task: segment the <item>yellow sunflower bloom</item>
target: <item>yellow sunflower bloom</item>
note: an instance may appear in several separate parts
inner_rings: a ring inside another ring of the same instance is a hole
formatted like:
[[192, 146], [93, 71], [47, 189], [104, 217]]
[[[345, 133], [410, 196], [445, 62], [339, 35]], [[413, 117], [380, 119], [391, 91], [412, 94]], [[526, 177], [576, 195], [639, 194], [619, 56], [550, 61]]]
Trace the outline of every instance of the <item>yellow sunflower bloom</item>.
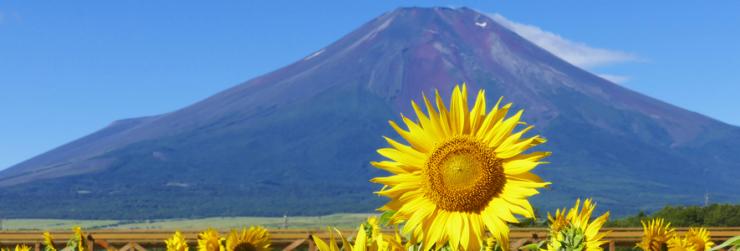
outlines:
[[[570, 250], [601, 251], [601, 246], [607, 242], [601, 239], [607, 234], [599, 232], [604, 223], [608, 220], [609, 212], [607, 212], [592, 221], [590, 219], [596, 205], [589, 199], [584, 200], [582, 207], [579, 211], [580, 203], [580, 198], [571, 209], [566, 214], [565, 210], [556, 212], [556, 217], [549, 217], [551, 225], [550, 236], [547, 245], [547, 250], [551, 251]], [[563, 217], [557, 217], [561, 215], [566, 215]], [[553, 229], [554, 226], [559, 229]]]
[[391, 243], [388, 241], [393, 241], [393, 239], [389, 240], [389, 236], [384, 236], [381, 231], [382, 229], [376, 216], [371, 216], [366, 220], [366, 224], [364, 226], [366, 233], [367, 244], [371, 249], [376, 250], [389, 250]]
[[488, 237], [487, 239], [486, 237], [486, 242], [484, 250], [487, 251], [495, 251], [496, 249], [496, 243], [494, 238], [490, 237]]
[[392, 248], [393, 251], [400, 251], [415, 250], [411, 248], [413, 248], [414, 244], [413, 242], [409, 241], [404, 242], [404, 238], [402, 237], [398, 227], [399, 226], [394, 226], [394, 232], [395, 238], [393, 239]]
[[705, 228], [701, 227], [702, 228], [690, 228], [686, 234], [686, 238], [688, 242], [692, 243], [696, 251], [701, 251], [710, 250], [714, 244], [711, 240], [709, 231]]
[[73, 236], [75, 244], [78, 250], [79, 251], [84, 251], [88, 250], [87, 239], [87, 238], [85, 234], [79, 226], [74, 226], [73, 229], [74, 234]]
[[695, 228], [691, 227], [687, 232], [684, 237], [675, 236], [668, 241], [668, 251], [703, 251], [710, 250], [714, 244], [711, 240], [709, 231], [705, 228]]
[[198, 234], [198, 251], [224, 251], [225, 249], [223, 245], [224, 238], [221, 238], [218, 231], [214, 229], [210, 228], [205, 231]]
[[665, 223], [663, 219], [659, 218], [658, 219], [654, 219], [648, 222], [641, 221], [643, 228], [643, 235], [641, 241], [635, 245], [645, 251], [659, 251], [664, 250], [663, 248], [667, 243], [675, 234], [675, 230], [670, 227], [670, 223]]
[[[402, 238], [398, 232], [396, 232], [395, 237], [386, 236], [379, 232], [375, 233], [374, 237], [368, 235], [368, 228], [373, 228], [365, 224], [361, 224], [357, 231], [354, 239], [354, 243], [350, 243], [342, 234], [339, 230], [335, 229], [333, 231], [329, 228], [329, 243], [325, 242], [315, 235], [312, 235], [312, 238], [316, 244], [319, 251], [338, 251], [342, 250], [349, 251], [401, 251], [410, 250], [409, 242], [405, 247], [402, 243]], [[340, 248], [337, 241], [334, 236], [335, 231], [342, 243], [342, 247]]]
[[379, 219], [375, 216], [370, 216], [366, 221], [364, 227], [366, 231], [366, 244], [370, 250], [408, 250], [403, 248], [403, 238], [400, 233], [397, 226], [395, 226], [394, 230], [394, 236], [387, 235], [383, 234]]
[[253, 226], [248, 229], [244, 228], [241, 232], [237, 232], [236, 230], [232, 230], [228, 236], [226, 240], [226, 251], [265, 251], [270, 250], [271, 243], [269, 233], [264, 227]]
[[426, 115], [415, 102], [411, 102], [419, 122], [402, 116], [402, 120], [408, 129], [403, 129], [393, 121], [388, 122], [409, 145], [403, 144], [386, 137], [391, 147], [379, 149], [378, 153], [390, 160], [370, 163], [375, 167], [388, 171], [392, 176], [375, 178], [370, 181], [386, 185], [376, 193], [390, 198], [390, 202], [379, 210], [395, 210], [390, 223], [404, 223], [403, 232], [412, 235], [412, 242], [420, 241], [425, 250], [449, 244], [453, 250], [479, 250], [483, 244], [482, 239], [487, 229], [508, 250], [508, 223], [518, 223], [515, 214], [530, 218], [534, 217], [533, 209], [527, 198], [538, 193], [537, 189], [550, 184], [531, 172], [550, 152], [523, 153], [532, 147], [545, 142], [544, 138], [537, 136], [523, 138], [524, 134], [534, 128], [530, 126], [515, 132], [516, 127], [525, 123], [520, 121], [523, 110], [510, 117], [506, 117], [512, 105], [500, 106], [501, 99], [491, 110], [487, 110], [485, 92], [480, 89], [472, 109], [468, 109], [467, 86], [463, 85], [453, 88], [449, 111], [437, 91], [435, 95], [436, 110], [430, 100], [423, 96]]
[[[347, 239], [343, 237], [342, 233], [337, 229], [332, 230], [328, 228], [329, 236], [329, 243], [325, 242], [315, 235], [312, 235], [312, 238], [317, 247], [319, 251], [339, 251], [343, 250], [348, 251], [367, 251], [367, 235], [364, 224], [358, 228], [357, 233], [355, 237], [354, 244], [350, 244], [350, 243]], [[334, 236], [335, 231], [342, 242], [342, 248], [339, 247], [337, 241]]]
[[30, 251], [31, 249], [31, 247], [26, 245], [16, 245], [15, 247], [15, 251]]
[[557, 209], [554, 217], [548, 211], [548, 220], [550, 224], [550, 230], [551, 234], [554, 234], [558, 232], [564, 228], [568, 225], [568, 222], [565, 215], [566, 210], [562, 209], [564, 210]]
[[667, 241], [668, 251], [696, 251], [696, 250], [691, 242], [690, 244], [687, 239], [682, 237], [676, 236], [675, 236]]
[[44, 240], [43, 242], [45, 251], [56, 251], [58, 250], [54, 247], [52, 235], [47, 231], [48, 232], [44, 232], [43, 235]]
[[180, 231], [176, 231], [171, 238], [165, 240], [167, 251], [188, 251], [189, 249], [187, 242], [183, 235]]

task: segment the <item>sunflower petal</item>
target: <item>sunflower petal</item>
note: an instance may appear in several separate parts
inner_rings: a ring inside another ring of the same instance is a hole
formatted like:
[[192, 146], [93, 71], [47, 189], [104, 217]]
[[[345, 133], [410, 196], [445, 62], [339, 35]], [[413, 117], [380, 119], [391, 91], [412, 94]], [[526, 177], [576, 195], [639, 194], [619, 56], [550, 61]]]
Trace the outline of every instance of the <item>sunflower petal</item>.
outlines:
[[484, 119], [485, 119], [486, 107], [485, 91], [481, 89], [478, 93], [476, 100], [470, 114], [470, 129], [469, 133], [472, 135], [475, 135], [480, 127]]
[[376, 151], [381, 155], [387, 158], [406, 165], [415, 166], [424, 166], [424, 159], [419, 156], [411, 155], [405, 153], [393, 148], [383, 148]]
[[537, 145], [546, 140], [538, 135], [533, 137], [523, 140], [515, 144], [507, 146], [508, 147], [497, 148], [496, 151], [497, 156], [504, 159], [510, 158], [518, 155], [532, 147]]
[[483, 121], [479, 129], [475, 134], [476, 138], [483, 138], [499, 120], [499, 119], [507, 114], [510, 108], [511, 104], [508, 104], [503, 107], [499, 108], [499, 106], [503, 98], [504, 97], [500, 97], [496, 104], [486, 116]]
[[444, 136], [448, 137], [453, 135], [452, 130], [450, 127], [450, 121], [448, 112], [438, 90], [435, 90], [435, 99], [437, 107], [437, 109], [439, 113], [439, 124], [444, 134]]
[[462, 229], [463, 222], [462, 221], [462, 217], [460, 212], [449, 212], [450, 217], [447, 222], [446, 230], [449, 241], [450, 246], [456, 249], [460, 244], [460, 237]]
[[[405, 140], [413, 147], [418, 150], [423, 152], [427, 151], [430, 144], [429, 139], [422, 133], [421, 129], [417, 129], [413, 128], [408, 131], [403, 129], [394, 121], [390, 120], [389, 123], [392, 128]], [[402, 120], [406, 118], [402, 116]]]
[[326, 242], [325, 242], [315, 235], [311, 235], [312, 238], [314, 242], [317, 246], [318, 250], [323, 251], [335, 251], [331, 249], [330, 249]]
[[378, 177], [371, 179], [371, 182], [376, 183], [392, 186], [398, 185], [404, 183], [418, 183], [419, 181], [419, 175], [412, 173], [402, 173], [404, 174], [399, 174], [391, 176], [382, 177]]
[[519, 110], [514, 116], [508, 118], [501, 123], [496, 125], [499, 127], [494, 127], [491, 132], [492, 132], [489, 137], [488, 140], [489, 147], [496, 148], [500, 145], [503, 140], [509, 135], [510, 135], [513, 130], [518, 123], [523, 113], [523, 110]]
[[375, 167], [380, 169], [385, 170], [394, 174], [409, 173], [417, 170], [417, 168], [399, 163], [399, 162], [388, 161], [384, 161], [376, 162], [374, 161], [370, 163]]
[[421, 159], [425, 159], [426, 155], [409, 146], [399, 143], [396, 141], [392, 139], [387, 137], [383, 137], [386, 141], [388, 143], [394, 148], [399, 151], [403, 153], [415, 157], [413, 158]]
[[443, 128], [442, 127], [442, 121], [440, 121], [440, 116], [438, 112], [437, 112], [429, 99], [423, 93], [423, 98], [427, 112], [429, 115], [430, 124], [432, 131], [436, 133], [435, 134], [437, 138], [442, 139], [446, 138], [446, 134]]

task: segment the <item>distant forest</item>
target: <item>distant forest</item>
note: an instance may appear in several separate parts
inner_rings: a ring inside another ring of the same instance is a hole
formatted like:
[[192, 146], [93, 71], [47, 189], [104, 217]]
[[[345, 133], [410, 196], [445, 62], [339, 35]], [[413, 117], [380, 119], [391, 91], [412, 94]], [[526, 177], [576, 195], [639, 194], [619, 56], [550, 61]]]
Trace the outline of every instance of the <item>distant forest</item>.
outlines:
[[636, 215], [618, 219], [612, 220], [606, 223], [606, 227], [636, 227], [641, 226], [640, 220], [656, 218], [663, 218], [675, 227], [682, 227], [705, 226], [709, 227], [718, 226], [740, 226], [740, 205], [722, 204], [713, 204], [705, 207], [699, 206], [667, 206], [656, 212], [649, 214], [641, 212]]
[[[611, 218], [605, 225], [605, 227], [642, 227], [641, 221], [645, 221], [655, 218], [662, 218], [671, 223], [671, 226], [678, 227], [693, 227], [697, 226], [712, 227], [740, 227], [740, 204], [714, 204], [707, 206], [667, 206], [653, 213], [640, 212], [635, 215], [619, 218]], [[547, 217], [547, 213], [542, 213], [536, 209], [537, 218], [535, 221], [529, 220], [524, 220], [514, 226], [523, 227], [547, 227], [548, 222]], [[599, 217], [600, 213], [594, 213], [593, 217]], [[554, 214], [554, 212], [549, 213]]]

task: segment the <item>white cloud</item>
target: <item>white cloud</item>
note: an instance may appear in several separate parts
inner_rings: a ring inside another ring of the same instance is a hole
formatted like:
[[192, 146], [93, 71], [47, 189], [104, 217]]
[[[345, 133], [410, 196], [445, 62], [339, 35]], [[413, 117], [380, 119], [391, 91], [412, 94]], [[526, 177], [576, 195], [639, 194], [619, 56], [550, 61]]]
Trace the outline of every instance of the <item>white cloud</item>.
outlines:
[[515, 32], [526, 39], [570, 63], [583, 68], [589, 68], [594, 67], [634, 61], [638, 60], [637, 56], [630, 53], [600, 48], [591, 47], [583, 43], [569, 40], [551, 32], [543, 30], [536, 26], [514, 22], [497, 13], [490, 16], [494, 20], [505, 27]]
[[606, 74], [595, 74], [598, 76], [605, 79], [617, 84], [623, 84], [629, 81], [631, 79], [627, 76], [620, 75]]

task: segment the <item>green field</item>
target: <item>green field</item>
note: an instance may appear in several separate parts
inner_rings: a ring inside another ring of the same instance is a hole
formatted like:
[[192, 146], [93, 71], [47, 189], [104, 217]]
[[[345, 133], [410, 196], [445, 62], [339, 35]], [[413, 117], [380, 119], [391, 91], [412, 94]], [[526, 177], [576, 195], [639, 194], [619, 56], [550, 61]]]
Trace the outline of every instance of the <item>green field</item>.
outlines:
[[[137, 221], [123, 220], [72, 220], [50, 219], [6, 219], [2, 220], [2, 230], [69, 230], [74, 226], [80, 226], [86, 229], [178, 229], [184, 230], [189, 229], [199, 230], [211, 227], [219, 229], [226, 229], [239, 228], [252, 225], [260, 225], [269, 228], [283, 228], [286, 220], [282, 217], [214, 217], [210, 218], [188, 219], [172, 219]], [[303, 229], [320, 228], [331, 226], [342, 228], [354, 228], [372, 214], [334, 214], [323, 216], [299, 216], [287, 218], [287, 228]]]

